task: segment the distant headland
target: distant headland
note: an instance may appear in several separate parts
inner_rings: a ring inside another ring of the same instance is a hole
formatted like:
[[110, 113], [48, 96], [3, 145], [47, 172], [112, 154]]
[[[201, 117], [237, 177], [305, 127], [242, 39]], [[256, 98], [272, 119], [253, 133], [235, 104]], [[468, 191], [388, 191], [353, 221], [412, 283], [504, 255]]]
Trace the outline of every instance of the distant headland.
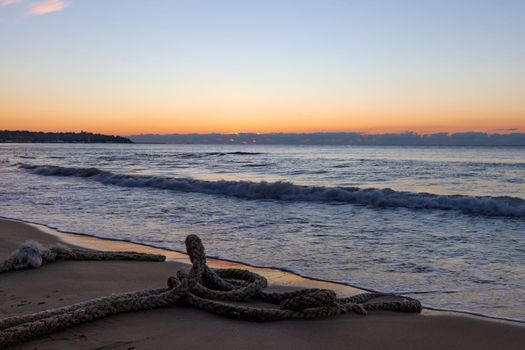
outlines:
[[260, 134], [254, 133], [220, 134], [216, 133], [208, 134], [145, 134], [127, 136], [133, 141], [139, 143], [193, 144], [252, 144], [275, 145], [388, 145], [413, 146], [525, 146], [525, 133], [520, 132], [501, 134], [491, 134], [479, 132], [419, 134], [413, 132], [382, 134], [367, 134], [356, 132], [321, 132], [319, 133], [272, 133]]
[[0, 130], [0, 143], [134, 143], [129, 139], [124, 137], [111, 135], [96, 134], [83, 131], [79, 133], [71, 132], [60, 133], [54, 132], [41, 132], [19, 131], [14, 131]]

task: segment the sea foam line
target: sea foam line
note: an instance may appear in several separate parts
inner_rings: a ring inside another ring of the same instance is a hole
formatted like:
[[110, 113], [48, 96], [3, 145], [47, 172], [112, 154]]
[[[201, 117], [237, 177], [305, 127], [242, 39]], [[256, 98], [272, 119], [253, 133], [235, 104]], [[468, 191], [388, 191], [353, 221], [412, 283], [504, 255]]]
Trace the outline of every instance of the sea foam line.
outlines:
[[230, 196], [245, 199], [265, 199], [278, 200], [350, 203], [376, 207], [398, 207], [416, 209], [429, 209], [454, 210], [466, 213], [491, 216], [504, 216], [525, 218], [525, 200], [513, 197], [477, 196], [459, 195], [442, 195], [401, 191], [397, 191], [387, 188], [383, 189], [350, 187], [332, 187], [299, 185], [284, 181], [270, 182], [263, 181], [259, 182], [222, 180], [214, 181], [185, 178], [177, 178], [157, 176], [120, 174], [95, 168], [79, 168], [48, 165], [34, 165], [19, 162], [18, 166], [34, 174], [45, 176], [56, 176], [86, 178], [107, 185], [163, 189], [177, 191]]

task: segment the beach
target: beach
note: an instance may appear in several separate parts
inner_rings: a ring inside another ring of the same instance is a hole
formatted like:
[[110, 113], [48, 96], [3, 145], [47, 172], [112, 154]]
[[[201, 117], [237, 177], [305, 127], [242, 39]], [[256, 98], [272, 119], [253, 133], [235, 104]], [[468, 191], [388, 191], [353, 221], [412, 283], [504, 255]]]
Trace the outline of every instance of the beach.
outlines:
[[253, 349], [431, 349], [525, 349], [525, 98], [524, 65], [525, 1], [445, 1], [321, 1], [272, 0], [260, 1], [156, 1], [0, 0], [0, 31], [4, 50], [0, 59], [0, 349]]
[[62, 231], [133, 242], [170, 250], [184, 251], [184, 239], [189, 234], [197, 234], [205, 242], [207, 255], [251, 265], [272, 267], [325, 281], [335, 281], [371, 290], [416, 296], [426, 305], [441, 309], [460, 310], [509, 319], [525, 320], [525, 303], [525, 267], [523, 261], [525, 222], [525, 200], [523, 148], [483, 148], [308, 146], [161, 145], [73, 144], [65, 147], [55, 144], [0, 144], [0, 179], [1, 197], [0, 216], [47, 225]]
[[[521, 349], [525, 341], [525, 325], [521, 323], [495, 320], [481, 317], [425, 310], [420, 314], [406, 314], [378, 311], [372, 311], [366, 316], [351, 314], [315, 320], [295, 320], [265, 323], [246, 322], [228, 319], [186, 307], [171, 307], [164, 309], [119, 315], [80, 325], [16, 347], [18, 349], [161, 349], [215, 349], [220, 348], [243, 349], [288, 349], [292, 347], [309, 349]], [[114, 293], [164, 287], [168, 277], [175, 274], [177, 270], [188, 266], [181, 262], [84, 261], [80, 262], [58, 262], [38, 269], [6, 273], [0, 276], [0, 316], [6, 317], [31, 313], [67, 305]], [[5, 257], [20, 244], [27, 240], [35, 240], [45, 245], [56, 243], [60, 239], [28, 224], [10, 220], [0, 220], [0, 255]], [[270, 288], [278, 290], [294, 288], [290, 285], [284, 287], [274, 284]], [[145, 247], [136, 245], [134, 249], [139, 251]], [[99, 240], [107, 247], [112, 243]], [[116, 242], [118, 248], [122, 243]]]

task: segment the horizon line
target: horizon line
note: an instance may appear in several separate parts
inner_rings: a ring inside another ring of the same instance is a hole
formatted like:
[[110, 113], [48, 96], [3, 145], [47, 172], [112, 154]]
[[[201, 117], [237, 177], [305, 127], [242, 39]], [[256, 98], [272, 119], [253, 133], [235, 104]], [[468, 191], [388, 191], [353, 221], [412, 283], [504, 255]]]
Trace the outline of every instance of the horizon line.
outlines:
[[279, 134], [298, 135], [321, 134], [351, 134], [374, 135], [395, 135], [412, 134], [420, 136], [443, 134], [449, 135], [460, 134], [476, 134], [497, 135], [520, 134], [525, 133], [525, 129], [511, 128], [508, 129], [494, 130], [494, 132], [481, 131], [477, 130], [463, 131], [443, 131], [426, 133], [407, 130], [408, 131], [396, 132], [383, 132], [377, 133], [362, 131], [316, 131], [294, 132], [279, 131], [269, 132], [256, 132], [250, 131], [228, 132], [184, 132], [180, 133], [176, 132], [160, 133], [151, 132], [141, 133], [123, 134], [118, 136], [130, 136], [153, 135], [165, 136], [170, 135], [266, 135]]
[[113, 133], [109, 132], [81, 130], [77, 131], [70, 130], [64, 131], [50, 131], [23, 129], [0, 129], [0, 132], [23, 132], [46, 133], [84, 133], [112, 135], [126, 137], [148, 135], [168, 136], [171, 135], [272, 135], [276, 134], [299, 135], [326, 134], [350, 134], [373, 135], [402, 135], [411, 134], [421, 136], [435, 135], [474, 134], [499, 135], [520, 134], [525, 133], [525, 129], [515, 128], [498, 128], [490, 131], [473, 130], [465, 131], [447, 131], [425, 132], [419, 132], [411, 130], [407, 130], [398, 132], [379, 132], [357, 131], [300, 131], [294, 132], [280, 131], [264, 132], [248, 131], [226, 132], [175, 132], [159, 133], [153, 132], [131, 133]]

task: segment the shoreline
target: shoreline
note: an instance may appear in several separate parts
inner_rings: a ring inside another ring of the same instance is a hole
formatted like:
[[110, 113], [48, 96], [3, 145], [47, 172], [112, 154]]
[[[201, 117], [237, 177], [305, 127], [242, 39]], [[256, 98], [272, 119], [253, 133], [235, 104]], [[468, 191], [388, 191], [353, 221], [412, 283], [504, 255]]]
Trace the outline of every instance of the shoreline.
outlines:
[[[482, 349], [521, 349], [525, 341], [525, 324], [454, 313], [423, 310], [422, 314], [381, 311], [372, 311], [366, 316], [351, 313], [309, 320], [289, 320], [262, 323], [241, 321], [222, 317], [189, 307], [173, 305], [152, 310], [120, 314], [77, 325], [16, 346], [15, 349], [136, 349], [206, 349], [215, 350], [219, 347], [231, 349], [344, 349], [353, 348], [366, 350], [379, 349], [401, 350]], [[171, 261], [163, 262], [125, 261], [66, 261], [47, 265], [42, 268], [11, 272], [0, 275], [0, 318], [19, 316], [62, 307], [113, 294], [148, 289], [165, 288], [167, 278], [180, 269], [189, 267], [183, 254], [163, 250]], [[79, 235], [62, 233], [50, 234], [53, 230], [15, 220], [0, 219], [0, 255], [7, 255], [25, 241], [34, 240], [46, 246], [60, 242], [67, 244], [61, 236], [84, 246], [88, 244], [94, 249], [110, 247], [114, 250], [162, 251], [158, 249], [120, 241], [112, 241]], [[288, 273], [279, 272], [272, 284], [267, 287], [268, 291], [282, 292], [297, 289], [305, 280]], [[225, 267], [239, 267], [233, 263], [210, 259], [210, 265]], [[256, 300], [241, 303], [253, 307], [273, 307]], [[277, 271], [251, 268], [254, 272], [271, 274]], [[288, 281], [289, 285], [282, 285], [281, 281]], [[312, 283], [322, 284], [315, 281], [306, 281]]]
[[[45, 234], [52, 236], [67, 244], [97, 250], [119, 251], [123, 250], [166, 255], [166, 261], [172, 261], [190, 265], [189, 258], [185, 252], [174, 249], [159, 247], [149, 244], [130, 241], [124, 239], [100, 237], [90, 234], [60, 230], [49, 225], [10, 217], [0, 216], [0, 220], [4, 220], [16, 222], [30, 226]], [[226, 268], [249, 269], [267, 278], [270, 284], [276, 284], [287, 287], [318, 288], [332, 289], [340, 296], [346, 297], [361, 292], [381, 292], [381, 291], [338, 281], [325, 280], [304, 275], [300, 273], [279, 267], [256, 265], [236, 260], [207, 255], [209, 266], [215, 268]], [[435, 307], [423, 304], [423, 314], [432, 313], [441, 313], [454, 314], [525, 325], [525, 320], [484, 314], [471, 311]], [[414, 295], [423, 294], [428, 292], [411, 292], [398, 295]]]

